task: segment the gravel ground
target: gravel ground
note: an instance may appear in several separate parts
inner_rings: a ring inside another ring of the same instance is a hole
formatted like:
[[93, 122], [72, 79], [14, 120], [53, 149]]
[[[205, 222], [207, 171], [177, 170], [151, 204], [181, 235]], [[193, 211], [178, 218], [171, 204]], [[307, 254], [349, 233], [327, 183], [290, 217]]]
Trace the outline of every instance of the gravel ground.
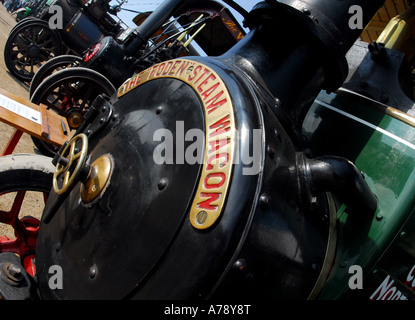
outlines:
[[[14, 78], [10, 73], [4, 63], [4, 47], [11, 29], [16, 23], [15, 18], [10, 15], [4, 6], [0, 4], [0, 81], [0, 87], [25, 99], [29, 99], [29, 92], [28, 94], [29, 85]], [[39, 194], [31, 193], [25, 197], [24, 207], [21, 211], [21, 216], [30, 215], [39, 218], [44, 206], [43, 200]], [[15, 153], [36, 153], [36, 149], [29, 135], [25, 133], [20, 140], [14, 152]], [[12, 127], [4, 123], [0, 122], [0, 153], [2, 153], [15, 129]], [[0, 196], [0, 210], [8, 210], [13, 200], [13, 195], [11, 196]], [[0, 236], [8, 236], [10, 239], [14, 237], [12, 228], [4, 224], [0, 223]]]
[[[29, 85], [14, 78], [10, 73], [4, 63], [4, 46], [10, 31], [16, 23], [15, 19], [7, 12], [5, 7], [0, 4], [0, 49], [1, 47], [0, 56], [0, 87], [25, 99], [29, 99], [29, 95], [28, 91]], [[18, 144], [15, 150], [15, 153], [34, 153], [34, 146], [28, 134], [24, 134]], [[5, 124], [0, 121], [0, 150], [3, 151], [11, 135], [14, 131], [14, 128]]]

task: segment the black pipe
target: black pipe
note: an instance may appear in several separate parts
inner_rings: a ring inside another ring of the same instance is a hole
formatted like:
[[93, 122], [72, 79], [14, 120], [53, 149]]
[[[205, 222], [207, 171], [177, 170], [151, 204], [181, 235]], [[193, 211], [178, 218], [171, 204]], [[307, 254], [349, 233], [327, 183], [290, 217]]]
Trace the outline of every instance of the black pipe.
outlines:
[[181, 6], [187, 3], [190, 0], [169, 0], [167, 1], [163, 1], [162, 4], [155, 9], [142, 24], [134, 29], [134, 32], [136, 36], [132, 43], [128, 45], [125, 49], [127, 55], [132, 55], [138, 51], [147, 41], [160, 27], [160, 21], [165, 21], [172, 16], [175, 11]]
[[347, 76], [348, 68], [345, 56], [347, 52], [362, 31], [349, 28], [349, 21], [353, 16], [348, 12], [351, 5], [359, 5], [363, 12], [363, 26], [368, 22], [380, 7], [384, 0], [363, 1], [340, 0], [315, 0], [311, 1], [285, 0], [280, 2], [269, 0], [255, 6], [246, 19], [245, 25], [251, 28], [251, 32], [235, 46], [220, 58], [229, 65], [236, 65], [253, 79], [257, 79], [261, 76], [266, 88], [279, 102], [275, 105], [282, 108], [290, 117], [295, 126], [301, 125], [303, 116], [312, 102], [322, 89], [333, 91], [342, 85]]
[[[362, 27], [365, 27], [372, 19], [381, 6], [384, 4], [385, 0], [279, 0], [278, 3], [287, 5], [310, 17], [314, 22], [315, 27], [320, 33], [319, 38], [323, 40], [330, 37], [334, 44], [340, 47], [344, 55], [347, 52], [362, 32], [363, 28], [356, 28], [349, 23], [353, 17], [359, 17], [362, 12]], [[277, 2], [274, 0], [266, 0], [274, 6]]]
[[346, 159], [339, 157], [332, 157], [326, 156], [313, 159], [304, 158], [303, 172], [306, 190], [310, 191], [312, 195], [316, 195], [322, 192], [333, 192], [350, 210], [350, 214], [361, 217], [373, 217], [377, 207], [377, 199], [367, 184], [362, 173], [357, 168], [353, 163]]
[[[348, 69], [345, 55], [363, 31], [363, 27], [367, 25], [385, 1], [385, 0], [317, 0], [279, 0], [278, 3], [274, 0], [267, 0], [271, 5], [280, 7], [289, 6], [285, 9], [292, 8], [303, 14], [293, 14], [293, 18], [295, 22], [301, 24], [313, 33], [323, 44], [333, 60], [337, 62], [337, 65], [333, 72], [340, 73], [335, 85], [339, 87], [346, 78]], [[356, 27], [353, 25], [354, 19], [361, 19], [361, 27]]]

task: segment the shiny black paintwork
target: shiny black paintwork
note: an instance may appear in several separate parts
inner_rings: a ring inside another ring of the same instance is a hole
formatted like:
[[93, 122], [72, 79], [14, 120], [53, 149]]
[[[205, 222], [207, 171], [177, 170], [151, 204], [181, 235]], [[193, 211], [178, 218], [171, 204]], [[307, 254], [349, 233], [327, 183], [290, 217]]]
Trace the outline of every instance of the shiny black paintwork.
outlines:
[[[90, 161], [108, 152], [114, 157], [115, 167], [110, 184], [100, 201], [89, 208], [80, 202], [78, 187], [62, 199], [50, 198], [46, 211], [51, 221], [43, 220], [40, 230], [37, 256], [40, 288], [43, 298], [108, 298], [175, 299], [216, 297], [291, 298], [307, 298], [317, 281], [322, 268], [330, 264], [332, 257], [325, 257], [328, 244], [330, 207], [329, 199], [322, 190], [305, 191], [309, 182], [304, 163], [312, 156], [296, 130], [296, 125], [303, 109], [328, 79], [327, 65], [324, 59], [315, 59], [322, 47], [319, 41], [308, 41], [306, 35], [280, 51], [272, 48], [270, 27], [277, 24], [278, 13], [261, 7], [253, 11], [253, 31], [225, 55], [217, 58], [198, 58], [198, 60], [211, 67], [225, 83], [232, 99], [237, 129], [262, 129], [260, 162], [262, 171], [255, 175], [243, 175], [243, 161], [235, 162], [224, 212], [213, 227], [201, 231], [193, 228], [189, 221], [187, 211], [198, 177], [199, 166], [190, 166], [179, 164], [158, 166], [153, 162], [152, 155], [155, 145], [151, 134], [158, 128], [173, 129], [177, 120], [186, 120], [186, 128], [203, 127], [203, 106], [189, 86], [176, 79], [158, 79], [141, 85], [118, 100], [113, 96], [114, 113], [103, 132], [90, 139]], [[63, 289], [53, 291], [48, 286], [48, 267], [55, 264], [62, 265], [65, 273]], [[253, 139], [239, 139], [238, 146], [240, 151], [252, 150]], [[299, 80], [301, 73], [297, 63], [305, 58], [309, 63], [305, 79]], [[159, 190], [158, 184], [166, 176], [169, 182], [164, 190]], [[170, 117], [155, 113], [160, 105]], [[294, 91], [284, 96], [287, 82]], [[336, 191], [333, 183], [327, 191]], [[364, 6], [374, 11], [377, 6]]]

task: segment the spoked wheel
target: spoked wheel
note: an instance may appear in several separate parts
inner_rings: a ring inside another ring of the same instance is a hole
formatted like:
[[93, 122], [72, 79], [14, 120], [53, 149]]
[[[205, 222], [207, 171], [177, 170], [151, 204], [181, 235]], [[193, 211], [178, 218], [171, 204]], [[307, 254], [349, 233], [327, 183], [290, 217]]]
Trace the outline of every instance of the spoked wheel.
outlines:
[[44, 62], [62, 53], [62, 42], [58, 32], [50, 29], [47, 22], [36, 19], [31, 19], [15, 27], [10, 34], [5, 44], [4, 55], [5, 63], [10, 72], [18, 79], [22, 81], [30, 81], [36, 72]]
[[53, 73], [60, 70], [70, 67], [78, 66], [82, 62], [82, 58], [78, 56], [72, 55], [62, 55], [53, 58], [43, 64], [35, 74], [31, 82], [29, 92], [30, 97], [32, 96], [36, 89], [42, 81]]
[[[79, 67], [74, 67], [58, 71], [45, 79], [36, 89], [31, 98], [32, 102], [38, 104], [42, 103], [49, 109], [53, 110], [62, 116], [66, 117], [71, 129], [77, 129], [83, 121], [84, 115], [99, 94], [105, 94], [110, 97], [117, 91], [109, 80], [99, 73], [90, 69]], [[52, 156], [57, 152], [57, 148], [38, 139], [31, 137], [37, 148], [45, 155]]]
[[19, 27], [25, 23], [29, 22], [27, 21], [33, 21], [31, 20], [36, 19], [35, 17], [31, 16], [29, 17], [27, 17], [18, 22], [10, 31], [9, 34], [10, 34], [18, 27]]
[[35, 255], [37, 237], [39, 226], [39, 222], [47, 197], [52, 186], [54, 169], [51, 158], [39, 155], [31, 154], [19, 154], [0, 157], [0, 253], [7, 252], [11, 252], [18, 255], [21, 259], [21, 263], [32, 277], [35, 275], [35, 266], [33, 262]]

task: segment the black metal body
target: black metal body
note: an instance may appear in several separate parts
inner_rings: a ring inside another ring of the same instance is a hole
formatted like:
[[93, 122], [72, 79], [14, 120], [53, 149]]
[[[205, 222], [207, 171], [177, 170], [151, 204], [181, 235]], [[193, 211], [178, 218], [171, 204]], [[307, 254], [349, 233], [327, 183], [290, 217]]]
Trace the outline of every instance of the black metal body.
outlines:
[[67, 47], [79, 55], [82, 55], [84, 51], [97, 42], [104, 36], [110, 36], [115, 37], [123, 31], [123, 27], [112, 18], [109, 13], [110, 8], [107, 1], [93, 1], [87, 6], [80, 2], [72, 0], [59, 0], [54, 4], [61, 6], [63, 13], [63, 28], [60, 32], [62, 39]]
[[374, 43], [369, 46], [365, 43], [357, 41], [349, 51], [347, 56], [349, 63], [349, 75], [342, 87], [351, 91], [356, 92], [370, 98], [393, 107], [412, 116], [415, 116], [415, 109], [413, 101], [414, 95], [412, 85], [412, 81], [408, 66], [408, 60], [403, 52], [382, 47], [382, 44], [378, 44]]
[[[261, 4], [253, 10], [248, 20], [252, 31], [231, 50], [217, 58], [193, 58], [189, 60], [211, 68], [226, 85], [234, 110], [236, 130], [261, 130], [261, 148], [257, 155], [260, 171], [254, 174], [245, 174], [241, 154], [251, 154], [256, 142], [252, 135], [237, 140], [237, 160], [234, 165], [223, 213], [213, 226], [200, 231], [190, 224], [188, 212], [199, 178], [201, 166], [178, 163], [158, 165], [154, 162], [153, 153], [158, 144], [152, 136], [157, 129], [167, 129], [179, 136], [177, 124], [182, 122], [185, 130], [196, 128], [206, 132], [204, 106], [195, 89], [185, 82], [169, 77], [155, 79], [140, 85], [120, 98], [114, 97], [109, 101], [99, 99], [79, 131], [87, 133], [91, 126], [89, 163], [107, 153], [112, 155], [115, 163], [111, 181], [99, 201], [91, 205], [84, 205], [80, 199], [79, 182], [67, 195], [50, 195], [41, 224], [36, 257], [41, 298], [78, 299], [103, 298], [180, 299], [222, 297], [306, 299], [318, 281], [324, 265], [330, 230], [331, 199], [326, 192], [337, 194], [352, 208], [366, 208], [372, 215], [376, 207], [376, 199], [355, 167], [344, 159], [329, 157], [313, 158], [300, 136], [296, 126], [306, 108], [322, 88], [332, 89], [346, 77], [344, 70], [344, 54], [357, 36], [345, 27], [345, 13], [352, 1], [324, 1], [314, 0]], [[59, 265], [64, 269], [63, 289], [53, 290], [48, 286], [50, 265]], [[358, 1], [369, 19], [384, 1]], [[295, 27], [285, 34], [286, 22], [295, 20]], [[99, 116], [109, 108], [113, 111], [106, 120]], [[153, 31], [146, 26], [138, 41]], [[176, 8], [180, 1], [171, 1], [169, 9]], [[158, 18], [162, 17], [167, 5], [163, 5]], [[332, 176], [341, 176], [340, 186]], [[334, 43], [339, 34], [342, 41]], [[278, 47], [273, 40], [282, 41]]]
[[[228, 52], [230, 64], [236, 63], [236, 59], [245, 58], [251, 62], [252, 68], [243, 70], [249, 74], [251, 69], [257, 73], [250, 76], [256, 78], [260, 75], [273, 96], [278, 99], [277, 105], [289, 115], [294, 126], [299, 123], [308, 107], [321, 89], [333, 90], [339, 87], [347, 77], [348, 67], [345, 56], [348, 50], [359, 35], [359, 30], [353, 30], [348, 27], [348, 10], [351, 5], [360, 5], [365, 13], [365, 24], [369, 22], [379, 7], [383, 1], [372, 3], [361, 1], [279, 1], [267, 1], [271, 4], [260, 4], [247, 20], [246, 24], [251, 27], [256, 26], [245, 39]], [[288, 24], [291, 28], [289, 32], [279, 32], [276, 38], [275, 30], [284, 30]]]
[[94, 48], [98, 48], [91, 58], [86, 59], [84, 55], [84, 62], [80, 65], [98, 71], [114, 84], [115, 88], [119, 86], [129, 77], [134, 73], [136, 66], [125, 58], [124, 47], [113, 39], [115, 38], [107, 36], [103, 38], [100, 42], [89, 50], [89, 52], [94, 52]]

